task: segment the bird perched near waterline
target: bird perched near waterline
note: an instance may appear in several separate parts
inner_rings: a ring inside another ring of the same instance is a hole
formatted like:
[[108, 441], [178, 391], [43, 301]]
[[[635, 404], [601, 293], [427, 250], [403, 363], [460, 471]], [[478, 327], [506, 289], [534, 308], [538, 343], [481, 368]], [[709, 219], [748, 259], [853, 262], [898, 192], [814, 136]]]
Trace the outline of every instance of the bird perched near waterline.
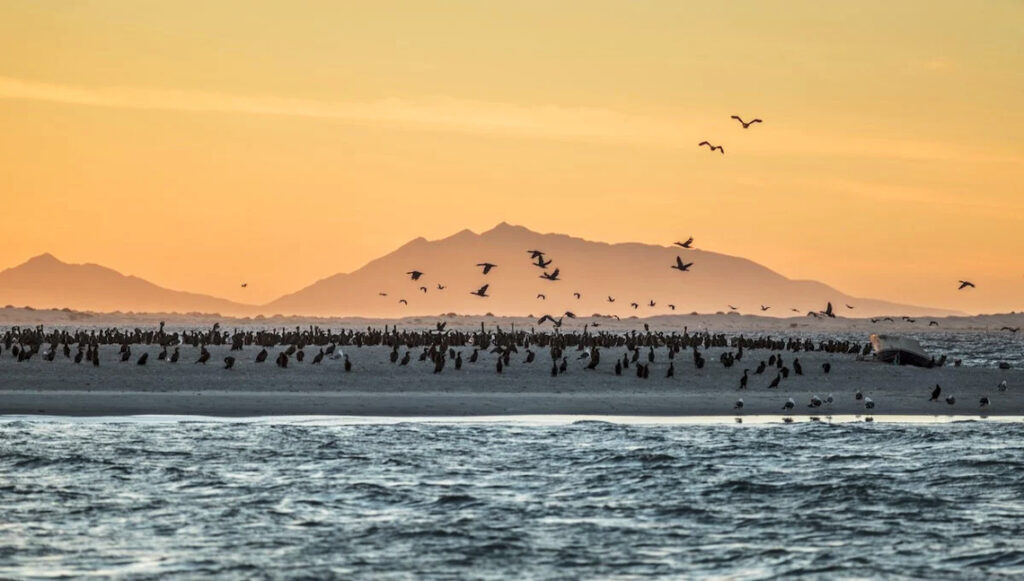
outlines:
[[989, 406], [990, 404], [990, 399], [986, 396], [984, 396], [979, 399], [980, 407], [984, 408]]
[[942, 390], [940, 385], [938, 383], [931, 392], [929, 401], [938, 401]]
[[875, 402], [869, 397], [865, 397], [864, 400], [864, 404], [866, 409], [873, 409], [875, 406]]
[[735, 403], [733, 407], [734, 410], [739, 410], [743, 409], [744, 405], [744, 400], [740, 397]]
[[795, 401], [791, 398], [789, 398], [785, 403], [781, 409], [789, 411], [794, 409], [795, 405]]

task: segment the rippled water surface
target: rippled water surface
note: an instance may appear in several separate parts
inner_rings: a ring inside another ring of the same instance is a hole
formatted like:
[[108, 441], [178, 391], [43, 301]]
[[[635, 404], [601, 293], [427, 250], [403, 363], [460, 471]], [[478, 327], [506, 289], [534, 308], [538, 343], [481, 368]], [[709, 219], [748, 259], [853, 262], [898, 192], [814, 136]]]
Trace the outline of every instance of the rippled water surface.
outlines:
[[584, 422], [549, 425], [490, 423], [307, 424], [302, 422], [7, 421], [0, 424], [0, 577], [112, 576], [335, 577], [593, 578], [641, 576], [763, 578], [792, 574], [811, 577], [1024, 578], [1024, 442], [1021, 423], [970, 422], [945, 424], [637, 425]]

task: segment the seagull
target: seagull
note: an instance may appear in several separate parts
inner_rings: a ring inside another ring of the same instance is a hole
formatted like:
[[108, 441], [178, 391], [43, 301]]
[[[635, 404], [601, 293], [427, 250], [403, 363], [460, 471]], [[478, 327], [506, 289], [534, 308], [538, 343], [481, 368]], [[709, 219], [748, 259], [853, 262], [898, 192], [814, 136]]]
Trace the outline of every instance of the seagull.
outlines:
[[705, 145], [709, 147], [709, 151], [713, 151], [718, 150], [724, 155], [724, 148], [719, 145], [717, 146], [713, 145], [706, 141], [703, 141], [698, 144], [698, 146], [705, 146]]
[[984, 396], [982, 398], [981, 396], [979, 403], [980, 403], [980, 407], [984, 408], [990, 405], [990, 401], [988, 397]]
[[955, 396], [949, 395], [945, 398], [946, 403], [950, 405], [954, 405], [956, 402]]
[[416, 270], [405, 273], [411, 277], [411, 280], [417, 280], [425, 273], [418, 271], [417, 272]]
[[816, 408], [821, 407], [823, 403], [821, 399], [818, 396], [814, 395], [810, 399], [810, 404], [809, 402], [808, 407]]
[[489, 286], [488, 284], [485, 284], [476, 291], [469, 292], [472, 294], [481, 297], [489, 297], [486, 293]]
[[691, 235], [685, 242], [675, 242], [675, 245], [687, 249], [691, 249], [694, 239]]
[[486, 275], [490, 272], [491, 269], [497, 266], [497, 265], [490, 263], [488, 263], [484, 262], [486, 263], [482, 263], [475, 265], [483, 268], [483, 274]]
[[740, 122], [743, 128], [743, 129], [747, 129], [751, 124], [764, 122], [758, 118], [753, 119], [748, 122], [744, 122], [740, 117], [736, 115], [732, 115], [731, 118], [736, 120]]
[[866, 409], [873, 409], [875, 406], [875, 402], [869, 397], [865, 397], [864, 400], [864, 404]]
[[676, 269], [682, 272], [686, 272], [695, 263], [685, 263], [682, 261], [681, 257], [677, 256], [676, 260], [676, 264], [670, 268]]
[[557, 267], [552, 273], [545, 272], [539, 277], [551, 281], [557, 281], [560, 271]]
[[975, 286], [972, 282], [964, 280], [960, 280], [958, 290], [963, 290], [963, 289], [968, 287], [973, 288], [975, 288]]

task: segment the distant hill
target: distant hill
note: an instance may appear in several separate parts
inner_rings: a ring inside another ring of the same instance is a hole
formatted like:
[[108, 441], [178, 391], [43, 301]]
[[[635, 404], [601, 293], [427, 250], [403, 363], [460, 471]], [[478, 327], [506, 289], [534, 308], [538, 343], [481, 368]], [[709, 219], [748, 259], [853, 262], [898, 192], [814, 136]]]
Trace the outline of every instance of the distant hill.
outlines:
[[134, 276], [127, 276], [108, 268], [93, 264], [67, 264], [48, 254], [35, 257], [20, 265], [0, 272], [0, 305], [29, 306], [36, 308], [68, 308], [76, 310], [104, 312], [173, 312], [184, 313], [195, 312], [240, 315], [256, 314], [259, 308], [205, 295], [166, 289]]
[[[594, 242], [559, 234], [541, 234], [519, 226], [502, 223], [481, 235], [467, 230], [433, 242], [420, 237], [353, 272], [331, 276], [263, 306], [263, 314], [332, 315], [356, 315], [370, 317], [395, 317], [453, 312], [468, 314], [525, 315], [560, 314], [568, 309], [579, 315], [604, 314], [648, 316], [693, 312], [710, 313], [729, 310], [731, 304], [744, 313], [789, 316], [822, 309], [831, 300], [838, 315], [862, 317], [884, 315], [939, 316], [958, 314], [952, 311], [853, 297], [820, 282], [789, 279], [750, 260], [703, 250], [630, 243], [614, 244]], [[561, 280], [552, 283], [539, 277], [544, 270], [532, 264], [528, 250], [539, 249], [553, 262], [547, 270], [559, 269]], [[677, 255], [694, 264], [689, 273], [671, 269]], [[489, 283], [488, 298], [479, 298], [469, 292]], [[499, 265], [485, 276], [475, 264], [489, 262]], [[412, 281], [405, 273], [416, 269], [425, 273], [419, 281]], [[761, 312], [761, 304], [772, 308]], [[632, 301], [641, 305], [633, 310]]]

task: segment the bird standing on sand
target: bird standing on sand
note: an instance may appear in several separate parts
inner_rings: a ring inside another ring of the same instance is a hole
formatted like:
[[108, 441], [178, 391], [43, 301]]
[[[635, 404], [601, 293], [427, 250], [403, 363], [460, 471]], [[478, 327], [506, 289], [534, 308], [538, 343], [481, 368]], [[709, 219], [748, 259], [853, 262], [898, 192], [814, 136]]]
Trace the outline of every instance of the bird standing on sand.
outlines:
[[955, 396], [949, 395], [945, 398], [946, 403], [950, 405], [954, 405], [956, 402]]
[[938, 383], [932, 391], [929, 401], [938, 401], [939, 397], [941, 394], [941, 387]]
[[788, 411], [793, 410], [795, 406], [795, 401], [791, 398], [789, 398], [785, 404], [784, 404], [782, 409]]
[[875, 402], [869, 397], [865, 397], [864, 400], [864, 404], [866, 409], [873, 409], [875, 406]]
[[733, 407], [734, 410], [742, 410], [744, 406], [744, 400], [740, 397], [736, 402]]
[[225, 365], [224, 369], [232, 369], [234, 365], [236, 360], [233, 356], [226, 356], [224, 359]]
[[999, 392], [1005, 392], [1007, 389], [1007, 382], [1004, 378], [1000, 383], [997, 388]]
[[737, 115], [732, 115], [731, 118], [737, 120], [741, 124], [743, 129], [747, 129], [751, 124], [758, 123], [764, 122], [758, 118], [753, 119], [748, 122], [744, 122], [742, 118]]
[[984, 408], [989, 406], [990, 405], [990, 401], [988, 397], [984, 396], [982, 398], [981, 396], [979, 403], [980, 403], [980, 407]]

